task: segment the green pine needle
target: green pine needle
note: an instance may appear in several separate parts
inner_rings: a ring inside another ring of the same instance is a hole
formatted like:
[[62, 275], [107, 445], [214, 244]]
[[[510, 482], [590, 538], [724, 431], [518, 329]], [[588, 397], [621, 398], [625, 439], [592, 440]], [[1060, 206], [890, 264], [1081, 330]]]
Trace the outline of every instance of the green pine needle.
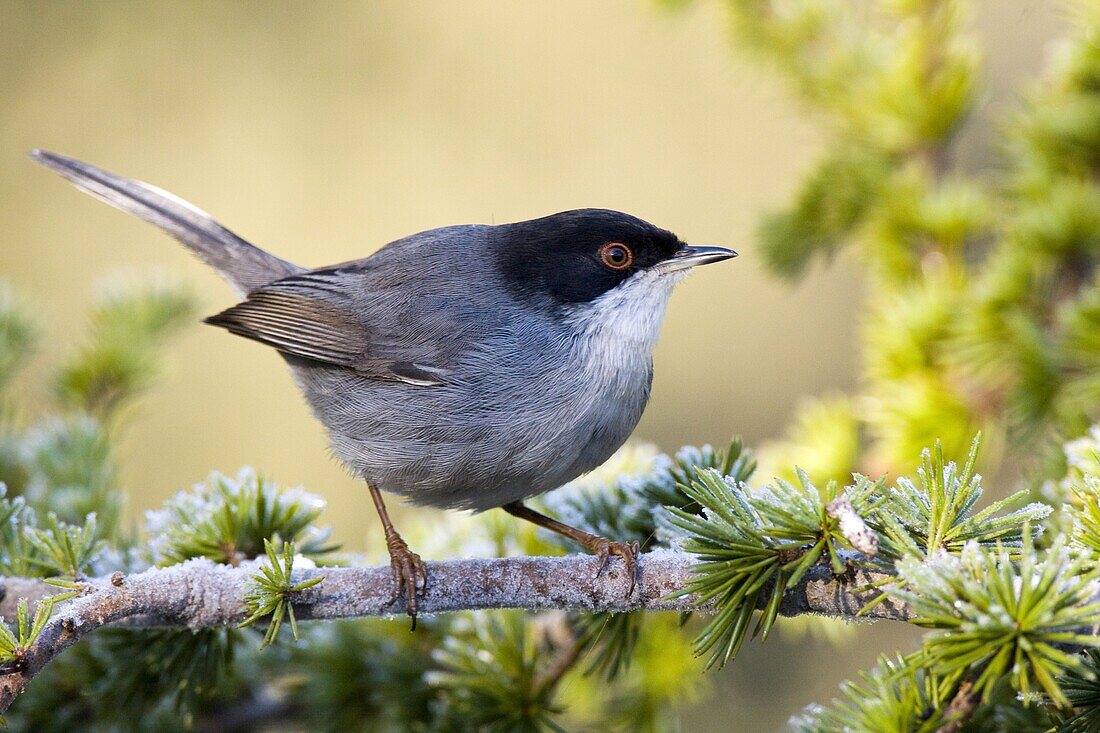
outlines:
[[629, 667], [645, 621], [644, 614], [634, 613], [599, 613], [597, 614], [578, 614], [574, 620], [579, 642], [587, 651], [586, 673], [599, 675], [609, 682], [614, 680]]
[[35, 526], [36, 522], [35, 512], [27, 505], [23, 496], [8, 498], [6, 487], [0, 483], [0, 574], [11, 576], [27, 576], [50, 575], [49, 571], [43, 572], [42, 567], [31, 561], [36, 551], [27, 540], [30, 528]]
[[1065, 513], [1073, 521], [1072, 541], [1075, 545], [1096, 554], [1100, 554], [1100, 475], [1087, 475], [1072, 487], [1075, 502], [1064, 506]]
[[905, 585], [888, 593], [909, 605], [917, 616], [912, 623], [937, 630], [926, 637], [922, 652], [931, 669], [942, 676], [974, 676], [974, 692], [987, 702], [1000, 680], [1007, 677], [1026, 702], [1030, 694], [1040, 689], [1060, 708], [1070, 704], [1056, 677], [1071, 669], [1081, 669], [1082, 659], [1064, 650], [1065, 645], [1097, 646], [1100, 636], [1086, 631], [1100, 623], [1100, 603], [1093, 601], [1094, 584], [1100, 577], [1100, 569], [1090, 557], [1068, 549], [1063, 538], [1058, 538], [1040, 559], [1026, 529], [1021, 552], [1005, 548], [989, 549], [972, 541], [959, 556], [941, 553], [923, 562], [912, 556], [897, 563]]
[[56, 515], [51, 512], [47, 517], [47, 528], [25, 527], [24, 534], [27, 544], [35, 553], [28, 555], [27, 560], [49, 574], [62, 576], [73, 579], [81, 579], [106, 547], [106, 541], [96, 539], [96, 517], [94, 513], [87, 516], [83, 525], [75, 526], [59, 521]]
[[62, 366], [55, 377], [54, 390], [64, 406], [106, 417], [148, 387], [158, 373], [157, 349], [165, 339], [192, 318], [196, 304], [191, 290], [176, 283], [165, 282], [130, 285], [110, 289], [100, 299], [92, 313], [88, 344]]
[[152, 544], [155, 561], [161, 565], [172, 565], [192, 558], [203, 557], [219, 563], [234, 564], [263, 555], [268, 539], [294, 541], [302, 554], [312, 556], [331, 552], [336, 546], [329, 542], [329, 531], [312, 525], [326, 506], [323, 499], [298, 489], [284, 489], [250, 469], [242, 469], [235, 479], [214, 472], [205, 483], [172, 497], [160, 511], [148, 513], [147, 531], [156, 538]]
[[518, 613], [494, 613], [471, 616], [468, 632], [449, 635], [435, 657], [442, 670], [430, 674], [430, 680], [443, 694], [443, 716], [451, 724], [442, 726], [444, 730], [474, 730], [489, 733], [565, 733], [556, 720], [561, 709], [554, 700], [559, 677], [545, 677], [559, 672], [553, 669], [559, 649], [548, 648], [541, 643], [535, 626]]
[[292, 578], [295, 549], [292, 543], [284, 541], [281, 554], [277, 554], [273, 544], [265, 538], [264, 545], [268, 563], [261, 565], [261, 573], [251, 575], [254, 582], [253, 589], [244, 597], [248, 616], [239, 624], [241, 628], [250, 626], [260, 619], [271, 616], [261, 645], [261, 649], [275, 642], [284, 619], [289, 619], [292, 635], [296, 642], [299, 638], [298, 629], [292, 603], [295, 595], [322, 582], [324, 577], [313, 578], [294, 584]]
[[[592, 533], [623, 542], [638, 542], [644, 551], [660, 544], [668, 527], [662, 507], [674, 507], [689, 514], [697, 514], [702, 511], [701, 505], [681, 488], [691, 484], [704, 470], [713, 470], [729, 480], [744, 483], [757, 467], [752, 453], [745, 449], [740, 439], [734, 439], [726, 449], [717, 450], [708, 445], [700, 448], [685, 446], [672, 456], [657, 456], [649, 470], [640, 475], [621, 476], [608, 486], [584, 486], [549, 497], [547, 503], [566, 523]], [[588, 672], [602, 675], [610, 682], [628, 669], [647, 611], [619, 614], [574, 614], [573, 621], [588, 650]]]
[[1057, 677], [1056, 681], [1068, 701], [1070, 708], [1060, 719], [1058, 729], [1058, 733], [1094, 733], [1100, 729], [1100, 649], [1088, 649], [1082, 653], [1082, 665], [1068, 668], [1065, 673]]
[[[594, 534], [625, 543], [638, 542], [644, 552], [668, 538], [662, 538], [661, 507], [675, 507], [695, 515], [701, 511], [700, 505], [681, 490], [681, 486], [690, 485], [701, 470], [712, 469], [739, 482], [748, 480], [757, 466], [751, 451], [744, 448], [740, 439], [735, 439], [724, 449], [715, 449], [708, 445], [700, 447], [684, 446], [672, 456], [660, 455], [654, 458], [651, 467], [643, 473], [622, 475], [606, 485], [595, 485], [583, 482], [545, 497], [544, 502], [553, 513], [566, 523]], [[570, 542], [555, 535], [555, 542], [559, 539], [564, 547], [573, 548]]]
[[[689, 535], [683, 549], [698, 556], [693, 578], [678, 595], [697, 594], [700, 605], [714, 600], [718, 610], [695, 641], [696, 654], [709, 654], [707, 666], [722, 666], [736, 655], [749, 632], [752, 615], [759, 605], [763, 610], [751, 633], [766, 638], [778, 616], [784, 590], [798, 583], [811, 567], [824, 559], [838, 575], [847, 568], [838, 551], [851, 546], [841, 533], [838, 520], [828, 515], [826, 505], [842, 493], [834, 482], [819, 490], [802, 471], [797, 486], [781, 480], [756, 492], [712, 469], [701, 471], [692, 483], [679, 488], [704, 510], [700, 515], [672, 507], [671, 522]], [[861, 479], [843, 491], [859, 515], [873, 510], [872, 495], [877, 484]]]
[[61, 520], [72, 524], [83, 523], [87, 515], [94, 512], [97, 516], [97, 534], [104, 538], [115, 534], [121, 512], [121, 493], [111, 437], [102, 422], [88, 415], [75, 414], [62, 417], [49, 418], [25, 433], [20, 441], [21, 468], [25, 475], [23, 491], [31, 505], [40, 512], [55, 512]]
[[1022, 490], [979, 511], [973, 512], [982, 495], [981, 478], [974, 470], [981, 439], [980, 433], [974, 438], [966, 463], [960, 471], [954, 462], [945, 461], [942, 445], [937, 441], [934, 448], [923, 452], [921, 465], [917, 468], [918, 482], [906, 478], [898, 479], [897, 487], [889, 489], [889, 500], [882, 504], [871, 520], [883, 538], [881, 555], [894, 560], [910, 555], [927, 558], [943, 550], [958, 554], [969, 541], [987, 546], [1000, 545], [1017, 554], [1025, 525], [1036, 526], [1052, 512], [1050, 507], [1036, 502], [1021, 507], [1029, 492]]
[[0, 623], [0, 665], [21, 663], [28, 649], [35, 643], [51, 616], [55, 605], [78, 595], [77, 590], [40, 599], [37, 603], [33, 619], [30, 614], [27, 599], [20, 598], [17, 607], [16, 627], [14, 633], [7, 625]]
[[849, 681], [841, 685], [842, 697], [826, 707], [815, 705], [791, 721], [792, 729], [801, 733], [847, 733], [855, 731], [881, 733], [933, 733], [945, 724], [946, 701], [950, 694], [950, 681], [923, 669], [919, 658], [912, 655], [908, 657], [881, 657], [877, 667], [870, 672], [861, 672], [859, 682]]

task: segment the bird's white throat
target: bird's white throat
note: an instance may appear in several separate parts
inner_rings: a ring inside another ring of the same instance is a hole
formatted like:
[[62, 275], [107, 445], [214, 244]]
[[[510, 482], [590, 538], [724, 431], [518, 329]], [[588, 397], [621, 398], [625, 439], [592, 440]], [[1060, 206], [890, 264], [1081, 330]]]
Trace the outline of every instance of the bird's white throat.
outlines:
[[571, 323], [589, 356], [602, 365], [614, 369], [636, 367], [644, 360], [648, 365], [648, 358], [657, 342], [668, 302], [674, 287], [687, 275], [688, 271], [669, 273], [652, 270], [645, 270], [637, 273], [616, 287], [590, 302], [576, 308], [570, 318]]

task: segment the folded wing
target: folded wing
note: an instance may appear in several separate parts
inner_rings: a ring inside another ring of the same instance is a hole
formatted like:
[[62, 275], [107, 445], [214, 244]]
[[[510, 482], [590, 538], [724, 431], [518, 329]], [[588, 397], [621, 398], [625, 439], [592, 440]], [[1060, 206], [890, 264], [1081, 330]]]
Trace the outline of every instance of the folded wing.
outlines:
[[307, 273], [267, 285], [251, 292], [244, 301], [218, 314], [205, 319], [207, 323], [225, 328], [232, 333], [266, 344], [286, 354], [320, 363], [348, 368], [373, 378], [396, 380], [420, 386], [445, 385], [445, 370], [407, 358], [406, 353], [397, 353], [381, 339], [373, 338], [369, 328], [346, 300], [339, 288], [331, 288], [328, 278], [319, 275], [315, 278]]

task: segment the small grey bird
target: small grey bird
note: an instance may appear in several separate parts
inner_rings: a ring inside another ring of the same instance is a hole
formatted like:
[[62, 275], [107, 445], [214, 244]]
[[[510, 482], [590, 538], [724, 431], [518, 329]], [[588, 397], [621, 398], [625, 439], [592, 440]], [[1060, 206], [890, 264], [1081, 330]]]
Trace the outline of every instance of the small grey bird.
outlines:
[[480, 511], [496, 507], [566, 536], [602, 558], [601, 572], [612, 555], [622, 558], [627, 572], [635, 578], [638, 548], [577, 530], [526, 507], [522, 501], [562, 485], [598, 466], [623, 444], [638, 423], [651, 392], [652, 354], [673, 286], [694, 266], [735, 257], [731, 249], [687, 245], [671, 233], [629, 215], [603, 209], [580, 209], [511, 224], [451, 226], [419, 233], [390, 243], [367, 258], [309, 271], [256, 248], [195, 207], [159, 189], [48, 151], [34, 150], [31, 156], [92, 196], [163, 228], [216, 270], [244, 300], [205, 321], [275, 348], [282, 354], [312, 410], [328, 431], [333, 453], [367, 485], [383, 525], [398, 597], [415, 623], [417, 599], [427, 585], [426, 568], [390, 523], [380, 491], [395, 493], [416, 504]]

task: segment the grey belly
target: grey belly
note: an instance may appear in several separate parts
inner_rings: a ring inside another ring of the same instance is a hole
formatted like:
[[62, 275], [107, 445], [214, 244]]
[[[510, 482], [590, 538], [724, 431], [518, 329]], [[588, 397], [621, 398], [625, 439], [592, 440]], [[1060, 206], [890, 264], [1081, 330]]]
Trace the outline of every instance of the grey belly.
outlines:
[[340, 368], [291, 363], [297, 381], [317, 417], [328, 428], [332, 451], [354, 474], [385, 491], [398, 494], [415, 504], [480, 511], [537, 495], [560, 486], [603, 463], [628, 437], [635, 427], [648, 399], [651, 367], [648, 361], [624, 372], [594, 375], [575, 365], [532, 379], [509, 379], [503, 385], [494, 374], [444, 386], [427, 387], [367, 378]]

